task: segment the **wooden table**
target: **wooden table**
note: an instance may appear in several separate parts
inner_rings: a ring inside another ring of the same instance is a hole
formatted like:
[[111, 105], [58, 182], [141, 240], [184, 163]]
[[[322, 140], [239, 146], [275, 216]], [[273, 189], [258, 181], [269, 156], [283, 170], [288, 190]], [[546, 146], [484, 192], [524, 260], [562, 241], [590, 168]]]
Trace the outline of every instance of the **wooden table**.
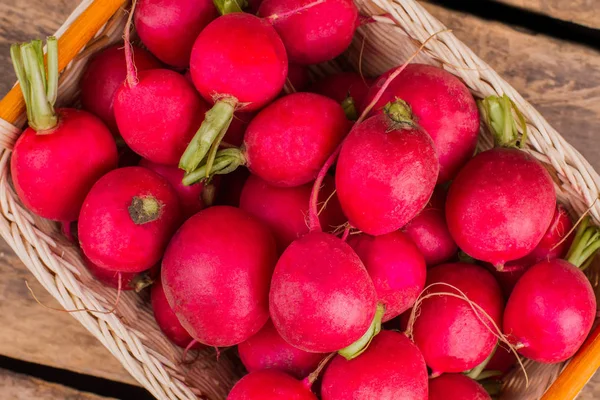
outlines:
[[[426, 7], [538, 108], [556, 129], [588, 158], [595, 168], [600, 170], [600, 86], [600, 52], [595, 49], [496, 21], [489, 21], [477, 16], [449, 9], [465, 3], [455, 0], [454, 4], [446, 0], [443, 6], [427, 3]], [[0, 355], [13, 359], [70, 371], [132, 385], [137, 384], [110, 354], [81, 326], [67, 314], [49, 311], [36, 304], [26, 289], [24, 281], [28, 281], [43, 304], [57, 305], [35, 280], [5, 243], [0, 240]], [[42, 37], [55, 31], [79, 0], [0, 0], [0, 94], [4, 94], [15, 81], [9, 58], [9, 47], [11, 43]], [[8, 365], [14, 365], [2, 357], [0, 361], [0, 399], [107, 399], [66, 386], [81, 387], [70, 383], [59, 385], [4, 369]], [[501, 0], [504, 5], [526, 7], [536, 13], [560, 20], [571, 21], [575, 24], [592, 28], [600, 28], [600, 11], [596, 0], [565, 1], [561, 0]], [[586, 399], [600, 398], [600, 374], [596, 374], [579, 398]], [[583, 38], [598, 32], [583, 29]], [[102, 382], [96, 381], [95, 387], [102, 387]]]

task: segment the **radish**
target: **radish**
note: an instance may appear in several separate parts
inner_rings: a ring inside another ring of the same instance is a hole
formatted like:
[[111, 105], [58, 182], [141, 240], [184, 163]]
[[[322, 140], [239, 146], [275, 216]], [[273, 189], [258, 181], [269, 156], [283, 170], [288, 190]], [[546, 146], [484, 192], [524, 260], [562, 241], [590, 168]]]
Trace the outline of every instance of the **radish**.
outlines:
[[358, 108], [364, 102], [369, 90], [369, 88], [372, 83], [372, 79], [365, 79], [357, 73], [353, 72], [341, 72], [327, 77], [325, 77], [315, 83], [310, 87], [309, 91], [323, 95], [341, 103], [349, 119], [356, 120], [358, 116]]
[[165, 63], [175, 67], [183, 68], [189, 66], [192, 47], [198, 35], [206, 25], [219, 15], [211, 0], [139, 0], [134, 17], [136, 31], [144, 45], [157, 57]]
[[314, 64], [331, 60], [341, 54], [349, 47], [355, 31], [359, 24], [358, 9], [352, 0], [263, 0], [257, 14], [273, 25], [282, 39], [291, 62], [304, 65]]
[[399, 231], [375, 237], [363, 234], [351, 237], [348, 242], [360, 257], [364, 264], [375, 286], [379, 302], [385, 306], [384, 323], [398, 316], [413, 305], [424, 287], [426, 276], [426, 269], [425, 260], [415, 245], [407, 235]]
[[134, 290], [138, 292], [151, 285], [152, 285], [158, 273], [158, 268], [154, 267], [141, 273], [133, 272], [120, 272], [104, 269], [93, 263], [84, 255], [82, 255], [87, 270], [91, 273], [94, 278], [109, 287], [116, 289], [128, 291], [129, 290]]
[[497, 346], [497, 347], [492, 357], [489, 361], [485, 367], [485, 370], [492, 372], [492, 371], [497, 372], [503, 375], [507, 374], [517, 363], [517, 358], [513, 352], [501, 346]]
[[[482, 267], [465, 263], [442, 264], [428, 270], [427, 285], [423, 296], [417, 301], [409, 322], [408, 331], [413, 337], [414, 341], [423, 353], [425, 360], [435, 376], [445, 372], [461, 372], [469, 370], [479, 365], [492, 353], [497, 341], [492, 322], [497, 325], [501, 323], [503, 302], [501, 291], [492, 275]], [[467, 297], [469, 301], [464, 300], [463, 296]]]
[[408, 400], [428, 400], [427, 369], [421, 352], [404, 334], [392, 331], [383, 331], [375, 337], [367, 350], [356, 359], [348, 361], [339, 356], [335, 357], [327, 368], [323, 377], [322, 390], [322, 400], [393, 400], [397, 399]]
[[310, 81], [310, 77], [308, 69], [306, 66], [294, 64], [288, 64], [288, 74], [284, 90], [287, 93], [301, 92], [305, 90], [308, 86]]
[[491, 263], [499, 269], [508, 261], [515, 260], [532, 252], [547, 231], [554, 214], [556, 199], [552, 179], [546, 170], [536, 159], [524, 152], [517, 149], [496, 148], [479, 154], [470, 161], [460, 172], [450, 187], [446, 204], [446, 216], [449, 230], [459, 247], [473, 258]]
[[[155, 319], [160, 329], [171, 342], [180, 347], [187, 348], [194, 340], [188, 332], [183, 327], [177, 318], [177, 317], [168, 303], [161, 280], [160, 279], [151, 287], [151, 303]], [[196, 348], [200, 345], [194, 345], [190, 348]]]
[[404, 226], [403, 230], [413, 241], [423, 256], [428, 267], [434, 266], [449, 260], [456, 255], [458, 248], [448, 229], [444, 210], [445, 194], [438, 188], [434, 192], [430, 201], [423, 211], [413, 218], [408, 224]]
[[41, 217], [66, 223], [76, 220], [85, 197], [92, 186], [101, 176], [117, 166], [117, 149], [112, 135], [106, 126], [96, 116], [84, 111], [73, 109], [54, 109], [58, 86], [58, 49], [57, 40], [50, 36], [47, 40], [48, 72], [44, 69], [42, 42], [38, 40], [25, 44], [11, 46], [11, 56], [27, 108], [28, 128], [23, 131], [14, 146], [10, 162], [11, 174], [15, 190], [25, 207]]
[[285, 342], [277, 332], [271, 321], [268, 321], [262, 329], [256, 334], [244, 342], [238, 344], [238, 350], [241, 361], [249, 372], [267, 369], [275, 369], [289, 374], [299, 379], [303, 379], [318, 367], [320, 361], [324, 358], [325, 354], [315, 353], [310, 353], [296, 348]]
[[178, 196], [183, 219], [187, 219], [205, 207], [202, 199], [203, 185], [201, 182], [190, 186], [184, 186], [182, 183], [184, 172], [175, 166], [171, 166], [154, 163], [143, 158], [139, 163], [140, 166], [146, 168], [155, 172], [163, 177], [171, 184]]
[[230, 145], [238, 147], [242, 145], [245, 133], [249, 124], [254, 117], [255, 113], [244, 112], [239, 112], [234, 116], [228, 129], [224, 137], [223, 136], [223, 141]]
[[589, 225], [589, 217], [581, 222], [566, 260], [557, 259], [541, 262], [528, 269], [517, 283], [507, 303], [504, 318], [504, 332], [516, 346], [520, 354], [535, 361], [547, 363], [561, 362], [571, 358], [581, 346], [589, 333], [596, 315], [596, 300], [593, 289], [587, 277], [578, 267], [587, 268], [600, 246], [600, 229]]
[[[472, 157], [476, 146], [480, 125], [479, 115], [476, 102], [466, 86], [456, 77], [441, 68], [422, 64], [409, 64], [389, 85], [374, 107], [374, 113], [383, 113], [386, 103], [401, 99], [410, 105], [416, 123], [426, 131], [433, 139], [440, 165], [438, 183], [443, 183], [453, 179], [462, 166]], [[370, 102], [377, 94], [390, 75], [396, 70], [392, 69], [381, 76], [371, 88], [363, 106]]]
[[411, 122], [410, 111], [403, 102], [395, 102], [388, 105], [384, 114], [374, 116], [354, 126], [342, 145], [336, 168], [336, 186], [340, 203], [351, 225], [362, 231], [371, 235], [381, 235], [401, 228], [424, 208], [433, 192], [439, 169], [436, 153], [431, 139], [426, 133]]
[[[106, 49], [95, 55], [88, 65], [80, 83], [82, 107], [100, 118], [114, 134], [119, 133], [114, 115], [113, 104], [115, 93], [126, 78], [127, 74], [125, 55], [122, 45], [116, 45]], [[161, 63], [146, 50], [137, 46], [132, 47], [134, 62], [138, 71], [161, 68]]]
[[[312, 188], [312, 184], [308, 184], [291, 188], [282, 188], [270, 185], [258, 177], [251, 175], [244, 185], [240, 201], [240, 208], [255, 216], [266, 224], [273, 232], [280, 251], [284, 250], [291, 242], [309, 232], [306, 219], [307, 219], [309, 203]], [[345, 222], [345, 218], [342, 212], [336, 197], [333, 178], [327, 177], [324, 182], [324, 186], [320, 193], [320, 201], [324, 204], [319, 218], [322, 225], [331, 230]]]
[[491, 400], [490, 396], [483, 387], [476, 381], [462, 374], [444, 374], [429, 381], [429, 400]]
[[271, 281], [270, 298], [270, 314], [274, 325], [284, 340], [293, 346], [308, 352], [326, 353], [345, 349], [345, 356], [352, 357], [364, 347], [377, 332], [383, 312], [376, 312], [377, 300], [375, 288], [361, 260], [347, 243], [332, 235], [317, 231], [313, 231], [298, 239], [288, 246], [278, 261]]
[[231, 346], [243, 342], [259, 331], [268, 319], [268, 302], [269, 284], [277, 256], [275, 242], [267, 227], [242, 210], [226, 206], [216, 206], [201, 211], [186, 221], [171, 240], [162, 262], [162, 281], [168, 301], [185, 329], [198, 341], [209, 346]]
[[252, 15], [241, 13], [234, 13], [219, 17], [208, 25], [200, 34], [194, 44], [191, 55], [190, 70], [195, 86], [205, 100], [214, 104], [181, 159], [179, 166], [188, 173], [193, 172], [206, 157], [209, 172], [213, 164], [216, 151], [232, 120], [234, 111], [256, 111], [272, 101], [281, 91], [285, 83], [288, 72], [288, 61], [284, 46], [276, 32], [268, 22]]
[[78, 231], [81, 248], [90, 261], [102, 268], [120, 272], [140, 272], [150, 268], [159, 261], [171, 236], [180, 224], [181, 220], [177, 195], [169, 183], [155, 172], [139, 167], [125, 167], [110, 172], [96, 182], [85, 199], [78, 221]]
[[201, 168], [186, 176], [183, 183], [188, 184], [205, 178], [210, 175], [228, 173], [239, 165], [246, 165], [252, 174], [275, 186], [290, 187], [302, 185], [314, 180], [323, 164], [347, 133], [350, 127], [341, 106], [334, 101], [323, 96], [311, 93], [295, 93], [280, 98], [261, 111], [251, 122], [247, 129], [241, 149], [223, 149], [218, 152], [212, 169], [207, 160]]
[[250, 373], [244, 377], [236, 384], [228, 395], [227, 400], [319, 400], [303, 383], [280, 371], [274, 370], [263, 370]]

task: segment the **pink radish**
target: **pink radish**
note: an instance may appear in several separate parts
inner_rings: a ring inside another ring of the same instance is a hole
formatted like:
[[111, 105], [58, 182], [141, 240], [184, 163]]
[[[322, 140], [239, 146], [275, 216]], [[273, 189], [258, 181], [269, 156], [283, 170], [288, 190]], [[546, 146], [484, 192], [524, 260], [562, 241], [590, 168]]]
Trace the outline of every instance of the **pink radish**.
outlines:
[[[342, 350], [365, 336], [367, 342], [376, 331], [376, 291], [361, 260], [347, 243], [332, 235], [314, 231], [298, 239], [288, 246], [277, 263], [271, 283], [270, 296], [270, 314], [274, 325], [284, 340], [293, 346], [306, 351], [323, 353]], [[354, 350], [350, 350], [350, 355], [353, 356]]]
[[210, 346], [230, 346], [243, 342], [259, 331], [268, 319], [268, 302], [269, 284], [277, 256], [274, 239], [268, 229], [252, 216], [241, 210], [226, 206], [216, 206], [201, 211], [186, 221], [171, 240], [162, 262], [162, 281], [168, 301], [184, 327], [197, 341]]
[[[497, 341], [491, 321], [500, 326], [502, 315], [503, 300], [500, 289], [492, 275], [483, 268], [472, 264], [455, 263], [441, 265], [428, 270], [426, 291], [415, 307], [407, 332], [412, 333], [415, 343], [422, 351], [428, 366], [432, 369], [435, 376], [445, 372], [461, 372], [469, 370], [481, 364], [492, 353]], [[477, 314], [469, 302], [477, 305]], [[462, 298], [463, 294], [468, 298], [468, 302]]]
[[589, 333], [596, 315], [596, 300], [593, 289], [587, 277], [578, 267], [587, 267], [600, 247], [600, 229], [589, 225], [589, 217], [581, 222], [566, 260], [557, 259], [540, 262], [529, 269], [517, 283], [507, 303], [504, 318], [504, 332], [516, 346], [520, 354], [539, 362], [552, 363], [564, 361], [573, 356], [582, 344]]
[[327, 368], [323, 377], [322, 392], [322, 400], [391, 400], [395, 399], [410, 400], [428, 400], [427, 370], [423, 357], [420, 351], [404, 334], [392, 331], [383, 331], [375, 337], [367, 350], [356, 359], [348, 361], [340, 356], [336, 356]]
[[372, 83], [372, 79], [365, 79], [357, 73], [353, 72], [342, 72], [325, 77], [313, 84], [309, 89], [310, 92], [321, 94], [336, 101], [342, 105], [349, 119], [356, 120], [358, 116], [358, 109], [363, 103], [369, 91], [369, 88]]
[[385, 306], [384, 322], [396, 317], [411, 307], [415, 302], [424, 287], [426, 276], [426, 269], [425, 260], [415, 245], [407, 235], [399, 231], [375, 237], [363, 234], [351, 237], [348, 242], [352, 246], [363, 262], [375, 286], [379, 302]]
[[142, 42], [154, 55], [167, 64], [181, 68], [187, 67], [190, 62], [190, 56], [194, 42], [198, 35], [206, 25], [219, 15], [211, 0], [139, 0], [134, 16], [135, 28]]
[[276, 32], [268, 22], [249, 14], [235, 13], [221, 16], [212, 22], [201, 32], [193, 46], [190, 64], [190, 70], [195, 86], [205, 100], [215, 104], [206, 116], [206, 121], [202, 125], [186, 150], [180, 161], [180, 167], [189, 173], [195, 170], [206, 157], [209, 172], [215, 160], [215, 153], [232, 120], [234, 111], [256, 111], [272, 101], [281, 91], [285, 83], [288, 71], [288, 61], [284, 46]]
[[177, 195], [169, 183], [155, 172], [139, 167], [126, 167], [109, 172], [94, 184], [84, 201], [79, 218], [78, 231], [81, 248], [90, 261], [105, 269], [122, 272], [139, 272], [150, 268], [159, 261], [171, 236], [180, 224], [181, 217]]
[[[390, 84], [375, 105], [374, 112], [381, 113], [387, 103], [400, 98], [410, 105], [416, 122], [421, 127], [432, 137], [440, 164], [438, 183], [443, 183], [452, 179], [463, 165], [472, 157], [475, 150], [480, 124], [478, 109], [474, 99], [466, 86], [456, 77], [440, 68], [422, 64], [409, 64]], [[382, 75], [371, 88], [364, 104], [368, 103], [372, 100], [395, 69]]]
[[446, 204], [446, 216], [449, 230], [459, 247], [473, 258], [491, 263], [501, 269], [504, 263], [523, 257], [533, 251], [547, 231], [554, 214], [556, 199], [552, 179], [546, 170], [536, 159], [524, 152], [517, 149], [496, 148], [479, 154], [467, 163], [450, 186]]
[[263, 370], [250, 373], [244, 377], [236, 384], [228, 395], [227, 400], [318, 400], [316, 396], [303, 383], [280, 371], [274, 370]]
[[176, 167], [154, 163], [145, 159], [142, 159], [139, 164], [142, 167], [146, 168], [155, 172], [163, 177], [171, 184], [178, 196], [183, 219], [187, 219], [205, 207], [202, 198], [203, 184], [199, 183], [189, 186], [184, 186], [182, 183], [184, 172]]
[[24, 95], [29, 127], [25, 129], [14, 145], [10, 164], [12, 180], [17, 194], [27, 209], [42, 217], [56, 221], [67, 222], [76, 220], [85, 197], [92, 186], [101, 176], [117, 166], [117, 149], [112, 135], [106, 126], [96, 116], [84, 111], [73, 109], [54, 109], [58, 84], [58, 46], [55, 38], [51, 37], [47, 39], [48, 53], [48, 70], [47, 75], [43, 63], [42, 41], [36, 41], [11, 47], [11, 58]]
[[429, 381], [429, 400], [491, 400], [490, 396], [483, 387], [476, 381], [462, 374], [444, 374]]
[[126, 290], [134, 290], [138, 292], [151, 285], [152, 285], [158, 273], [158, 268], [154, 267], [141, 273], [133, 272], [119, 272], [102, 268], [91, 262], [84, 254], [83, 257], [87, 269], [93, 276], [96, 279], [105, 285], [115, 289]]
[[223, 149], [218, 152], [212, 169], [207, 163], [186, 177], [184, 183], [191, 183], [211, 175], [226, 173], [241, 164], [246, 165], [252, 174], [275, 186], [290, 187], [302, 185], [314, 180], [323, 164], [347, 133], [350, 125], [345, 116], [342, 107], [334, 101], [323, 96], [311, 93], [294, 93], [278, 99], [256, 115], [247, 128], [241, 149]]
[[289, 374], [299, 379], [305, 378], [318, 367], [319, 363], [326, 355], [319, 353], [310, 353], [296, 348], [285, 342], [277, 332], [271, 321], [268, 321], [262, 329], [256, 334], [244, 342], [238, 344], [238, 351], [242, 362], [249, 372], [267, 369], [275, 369]]
[[345, 51], [349, 46], [355, 31], [358, 26], [358, 9], [352, 0], [263, 0], [257, 14], [272, 23], [284, 42], [290, 61], [299, 64], [314, 64], [331, 60]]
[[[194, 340], [188, 332], [183, 327], [172, 309], [168, 303], [161, 280], [160, 279], [152, 286], [151, 293], [151, 302], [154, 315], [157, 323], [161, 330], [170, 341], [176, 345], [183, 348], [187, 348]], [[195, 348], [199, 347], [198, 345], [194, 345], [190, 348]]]
[[498, 346], [495, 351], [494, 354], [485, 367], [485, 371], [495, 371], [500, 373], [503, 375], [507, 374], [517, 363], [517, 358], [513, 352], [501, 346]]
[[354, 126], [342, 145], [336, 168], [336, 187], [342, 208], [351, 225], [370, 235], [381, 235], [401, 228], [424, 208], [433, 192], [439, 169], [436, 153], [430, 137], [423, 130], [412, 124], [410, 112], [405, 103], [395, 102], [388, 105], [384, 114], [374, 116]]
[[[99, 53], [90, 61], [80, 83], [81, 89], [81, 101], [83, 108], [99, 117], [115, 135], [119, 132], [114, 114], [113, 103], [115, 93], [126, 78], [127, 73], [125, 55], [122, 45], [117, 45], [108, 48]], [[148, 51], [133, 45], [134, 62], [138, 71], [161, 68], [161, 64]]]
[[[313, 184], [308, 184], [291, 188], [282, 188], [270, 185], [258, 177], [251, 175], [244, 185], [240, 201], [240, 208], [255, 216], [271, 228], [277, 242], [279, 250], [283, 251], [291, 242], [309, 232], [307, 221], [309, 202]], [[320, 193], [320, 202], [324, 203], [320, 216], [320, 223], [328, 230], [332, 230], [346, 221], [335, 195], [333, 178], [327, 177], [324, 182], [324, 186]]]
[[430, 201], [426, 207], [402, 229], [414, 242], [424, 257], [428, 268], [449, 260], [456, 255], [458, 248], [448, 229], [444, 210], [445, 206], [445, 194], [440, 189], [436, 189]]

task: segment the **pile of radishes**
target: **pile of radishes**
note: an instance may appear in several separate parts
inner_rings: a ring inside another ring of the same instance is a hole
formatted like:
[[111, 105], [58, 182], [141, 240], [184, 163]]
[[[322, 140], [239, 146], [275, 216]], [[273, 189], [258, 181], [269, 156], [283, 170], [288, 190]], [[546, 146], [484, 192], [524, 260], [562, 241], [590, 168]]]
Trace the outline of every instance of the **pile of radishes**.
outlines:
[[[309, 72], [308, 65], [332, 60], [346, 50], [361, 19], [352, 0], [266, 0], [262, 1], [196, 0], [138, 0], [125, 33], [125, 43], [103, 50], [92, 59], [81, 81], [81, 109], [55, 109], [58, 75], [56, 39], [48, 39], [48, 67], [45, 71], [40, 40], [10, 49], [28, 109], [29, 126], [16, 142], [11, 160], [12, 183], [23, 204], [39, 216], [63, 223], [68, 234], [71, 223], [77, 221], [76, 237], [91, 273], [104, 283], [120, 290], [140, 289], [152, 283], [152, 305], [158, 325], [173, 343], [184, 348], [236, 346], [248, 373], [231, 391], [229, 400], [321, 399], [325, 400], [456, 399], [490, 399], [480, 380], [490, 390], [517, 362], [516, 354], [544, 363], [562, 362], [575, 354], [590, 331], [596, 312], [595, 292], [583, 272], [600, 246], [600, 232], [585, 218], [575, 227], [564, 207], [557, 203], [552, 177], [541, 163], [521, 149], [527, 137], [513, 117], [513, 106], [507, 97], [476, 101], [461, 80], [435, 65], [409, 64], [370, 79], [349, 71], [318, 79]], [[481, 117], [496, 139], [496, 148], [475, 154]], [[133, 46], [129, 37], [132, 20], [142, 44]]]

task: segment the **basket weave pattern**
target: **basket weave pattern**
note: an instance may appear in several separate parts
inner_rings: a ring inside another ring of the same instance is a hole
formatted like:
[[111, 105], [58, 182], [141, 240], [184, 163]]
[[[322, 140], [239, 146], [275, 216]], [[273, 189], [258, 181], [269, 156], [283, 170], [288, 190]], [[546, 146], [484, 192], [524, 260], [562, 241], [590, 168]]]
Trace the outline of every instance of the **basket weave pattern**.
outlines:
[[[372, 16], [375, 21], [360, 28], [351, 47], [343, 57], [333, 62], [313, 67], [315, 76], [341, 69], [361, 70], [366, 76], [376, 76], [401, 63], [432, 35], [437, 34], [415, 60], [440, 66], [462, 79], [476, 97], [507, 94], [516, 104], [526, 118], [529, 138], [527, 151], [547, 166], [555, 181], [558, 199], [567, 206], [574, 215], [581, 215], [594, 202], [590, 213], [596, 224], [600, 223], [600, 204], [594, 203], [599, 194], [600, 178], [587, 161], [554, 130], [535, 109], [510, 86], [421, 6], [413, 0], [355, 0], [362, 14]], [[165, 339], [155, 323], [147, 299], [131, 293], [123, 293], [116, 313], [76, 312], [71, 314], [95, 336], [124, 366], [130, 374], [159, 399], [197, 399], [224, 400], [229, 389], [242, 372], [232, 350], [223, 351], [218, 361], [212, 349], [202, 351], [192, 365], [181, 364], [182, 352]], [[22, 206], [11, 185], [9, 162], [12, 147], [25, 123], [25, 115], [14, 125], [0, 119], [0, 233], [40, 283], [68, 310], [86, 308], [92, 310], [109, 311], [115, 301], [116, 291], [104, 287], [93, 279], [84, 267], [78, 249], [63, 238], [57, 225], [33, 215]], [[70, 65], [60, 78], [59, 106], [77, 104], [78, 82], [90, 56], [101, 49], [120, 40], [128, 13], [121, 8]], [[518, 399], [537, 399], [560, 372], [561, 365], [544, 365], [526, 362], [531, 384], [526, 389], [521, 372], [515, 372], [503, 387], [503, 398]], [[92, 0], [84, 0], [57, 33], [58, 37], [89, 5]], [[482, 130], [480, 148], [490, 148], [491, 136]]]

